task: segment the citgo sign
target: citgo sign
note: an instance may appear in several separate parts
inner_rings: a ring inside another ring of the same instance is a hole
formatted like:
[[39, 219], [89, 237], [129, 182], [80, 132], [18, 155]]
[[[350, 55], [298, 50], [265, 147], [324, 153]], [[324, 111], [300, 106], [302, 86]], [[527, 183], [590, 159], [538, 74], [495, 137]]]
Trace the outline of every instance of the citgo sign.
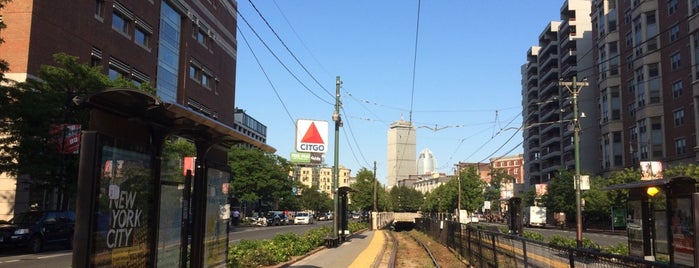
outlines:
[[328, 148], [327, 140], [328, 140], [328, 121], [306, 120], [297, 120], [296, 129], [296, 151], [300, 152], [323, 153], [327, 152]]

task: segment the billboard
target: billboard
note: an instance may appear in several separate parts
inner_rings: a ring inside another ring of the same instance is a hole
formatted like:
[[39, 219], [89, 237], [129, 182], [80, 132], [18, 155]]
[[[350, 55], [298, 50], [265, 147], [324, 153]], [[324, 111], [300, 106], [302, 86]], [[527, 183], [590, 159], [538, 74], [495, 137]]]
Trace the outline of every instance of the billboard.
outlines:
[[329, 125], [327, 121], [307, 120], [299, 119], [301, 120], [297, 120], [296, 129], [296, 151], [300, 152], [319, 153], [326, 153], [328, 149], [328, 133]]
[[291, 152], [290, 157], [290, 161], [291, 163], [302, 164], [321, 164], [323, 161], [323, 154], [319, 153], [297, 152]]

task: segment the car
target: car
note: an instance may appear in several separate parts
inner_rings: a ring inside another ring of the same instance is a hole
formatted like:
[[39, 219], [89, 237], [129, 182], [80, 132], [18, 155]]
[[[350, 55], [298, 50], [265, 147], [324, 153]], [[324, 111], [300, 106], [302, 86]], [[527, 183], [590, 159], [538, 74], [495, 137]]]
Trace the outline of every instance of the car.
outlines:
[[268, 226], [274, 226], [285, 225], [289, 223], [288, 221], [288, 217], [282, 212], [278, 211], [270, 211], [265, 214], [266, 221]]
[[360, 214], [358, 213], [352, 213], [351, 216], [351, 218], [355, 220], [359, 220], [360, 218]]
[[307, 212], [297, 212], [294, 220], [294, 224], [313, 224], [313, 216], [311, 213]]
[[0, 246], [4, 247], [21, 248], [33, 253], [41, 252], [45, 246], [52, 245], [62, 245], [68, 248], [72, 248], [74, 230], [75, 226], [75, 213], [72, 211], [30, 211], [16, 214], [8, 223], [0, 224]]

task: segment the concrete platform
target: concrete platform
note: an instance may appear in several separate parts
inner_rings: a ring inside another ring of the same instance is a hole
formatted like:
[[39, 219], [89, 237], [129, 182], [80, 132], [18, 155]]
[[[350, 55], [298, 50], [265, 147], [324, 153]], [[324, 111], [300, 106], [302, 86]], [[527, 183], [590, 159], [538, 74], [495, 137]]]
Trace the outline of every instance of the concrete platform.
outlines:
[[334, 248], [323, 248], [305, 257], [291, 263], [285, 264], [278, 267], [307, 268], [334, 267], [341, 268], [345, 267], [362, 268], [371, 267], [384, 248], [385, 240], [385, 233], [381, 230], [369, 230], [350, 236], [349, 240]]

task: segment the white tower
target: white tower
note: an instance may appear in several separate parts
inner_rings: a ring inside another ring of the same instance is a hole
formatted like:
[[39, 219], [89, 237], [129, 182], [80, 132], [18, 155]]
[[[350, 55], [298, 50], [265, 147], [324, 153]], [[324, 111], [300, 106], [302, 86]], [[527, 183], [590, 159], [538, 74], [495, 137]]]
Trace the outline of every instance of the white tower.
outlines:
[[432, 152], [428, 148], [424, 148], [420, 153], [417, 160], [417, 175], [423, 175], [436, 173], [436, 160]]

